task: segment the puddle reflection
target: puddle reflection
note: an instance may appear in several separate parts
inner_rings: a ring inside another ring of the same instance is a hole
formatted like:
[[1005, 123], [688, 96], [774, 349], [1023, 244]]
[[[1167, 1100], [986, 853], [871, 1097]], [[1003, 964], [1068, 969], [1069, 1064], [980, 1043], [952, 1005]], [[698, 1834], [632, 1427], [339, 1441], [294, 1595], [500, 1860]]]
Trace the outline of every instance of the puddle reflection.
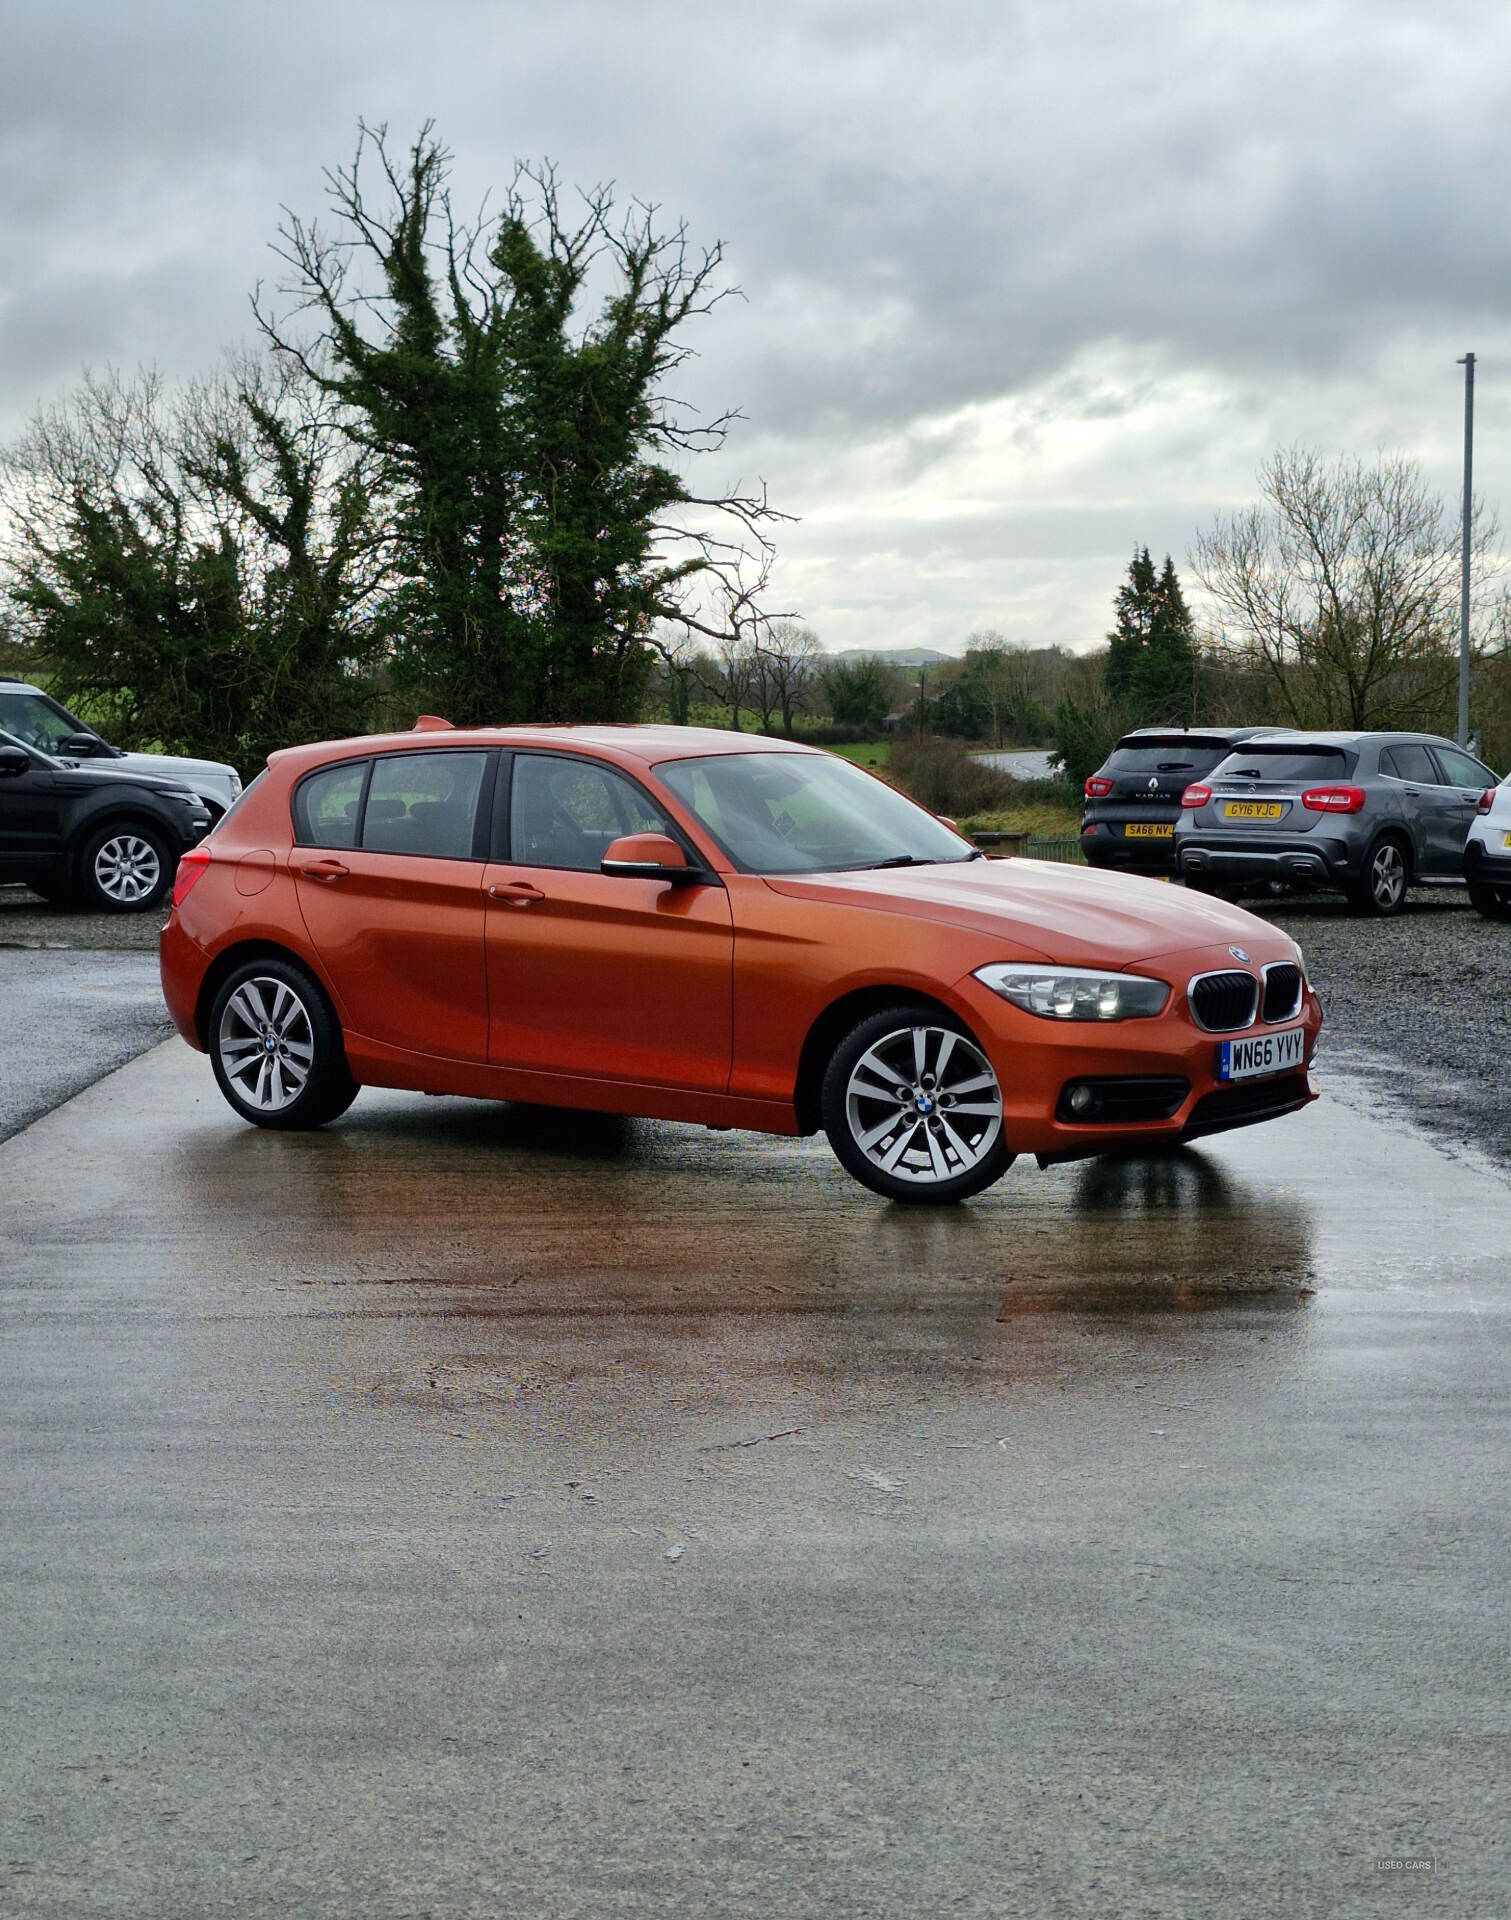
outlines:
[[[850, 1183], [834, 1166], [824, 1142], [779, 1140], [556, 1110], [370, 1095], [368, 1110], [323, 1133], [279, 1135], [225, 1125], [196, 1131], [184, 1142], [182, 1171], [190, 1204], [214, 1210], [241, 1270], [341, 1287], [382, 1287], [387, 1297], [348, 1310], [486, 1315], [938, 1312], [993, 1303], [1002, 1319], [1024, 1314], [1188, 1311], [1229, 1304], [1290, 1308], [1307, 1297], [1312, 1279], [1312, 1220], [1296, 1197], [1250, 1185], [1201, 1151], [1091, 1161], [1040, 1173], [1025, 1162], [978, 1201], [951, 1210], [889, 1206]], [[256, 1236], [257, 1265], [249, 1270], [243, 1227]]]

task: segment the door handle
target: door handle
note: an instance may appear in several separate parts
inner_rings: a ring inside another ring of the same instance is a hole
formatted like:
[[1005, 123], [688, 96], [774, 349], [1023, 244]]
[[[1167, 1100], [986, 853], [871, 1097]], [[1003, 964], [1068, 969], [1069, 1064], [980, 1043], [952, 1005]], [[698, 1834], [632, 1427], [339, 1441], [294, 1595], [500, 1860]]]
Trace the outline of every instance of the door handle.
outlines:
[[311, 879], [331, 882], [347, 877], [351, 869], [338, 860], [330, 859], [302, 867], [300, 871], [303, 876]]
[[545, 893], [531, 883], [522, 881], [489, 886], [489, 896], [502, 904], [523, 907], [546, 898]]

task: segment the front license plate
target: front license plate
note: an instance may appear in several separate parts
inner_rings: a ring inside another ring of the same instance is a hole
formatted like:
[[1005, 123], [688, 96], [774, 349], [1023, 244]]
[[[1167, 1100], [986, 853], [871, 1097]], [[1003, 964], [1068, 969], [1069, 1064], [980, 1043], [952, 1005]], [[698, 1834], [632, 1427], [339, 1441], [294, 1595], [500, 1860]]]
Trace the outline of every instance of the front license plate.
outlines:
[[1508, 832], [1503, 835], [1503, 847], [1511, 849], [1511, 832]]
[[1304, 1064], [1306, 1036], [1304, 1028], [1299, 1026], [1261, 1036], [1224, 1042], [1219, 1046], [1218, 1079], [1227, 1082], [1267, 1076], [1294, 1070]]
[[1124, 826], [1124, 838], [1169, 838], [1173, 836], [1173, 828], [1172, 824], [1146, 823], [1131, 823]]
[[1227, 802], [1223, 809], [1225, 817], [1237, 819], [1279, 819], [1283, 812], [1281, 803], [1238, 802]]

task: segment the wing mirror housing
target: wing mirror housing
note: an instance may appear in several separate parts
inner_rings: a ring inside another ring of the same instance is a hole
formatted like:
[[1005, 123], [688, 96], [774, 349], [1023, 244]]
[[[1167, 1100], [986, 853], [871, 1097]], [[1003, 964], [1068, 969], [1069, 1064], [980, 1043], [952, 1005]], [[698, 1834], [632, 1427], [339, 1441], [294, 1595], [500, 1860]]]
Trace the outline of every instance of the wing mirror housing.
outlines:
[[622, 836], [612, 841], [606, 849], [601, 862], [601, 871], [606, 874], [663, 880], [675, 884], [687, 884], [702, 877], [699, 869], [690, 866], [683, 848], [670, 836], [654, 833], [639, 833]]
[[31, 761], [29, 754], [19, 746], [7, 744], [0, 746], [0, 777], [14, 777], [25, 773], [30, 769]]
[[68, 736], [61, 742], [57, 751], [61, 755], [70, 757], [87, 758], [109, 754], [110, 750], [104, 741], [97, 735], [89, 731], [79, 731]]

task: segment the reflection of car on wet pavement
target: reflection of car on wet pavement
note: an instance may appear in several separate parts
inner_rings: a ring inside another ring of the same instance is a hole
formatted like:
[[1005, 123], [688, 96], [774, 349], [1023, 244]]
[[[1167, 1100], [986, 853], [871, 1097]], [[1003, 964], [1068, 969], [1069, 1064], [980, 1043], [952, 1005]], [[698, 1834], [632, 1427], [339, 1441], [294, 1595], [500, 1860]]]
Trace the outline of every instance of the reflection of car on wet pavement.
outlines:
[[1347, 732], [1268, 733], [1244, 743], [1218, 765], [1206, 781], [1187, 787], [1175, 839], [1176, 867], [1189, 886], [1210, 887], [1256, 883], [1342, 890], [1357, 911], [1384, 916], [1400, 911], [1410, 885], [1463, 885], [1465, 839], [1483, 790], [1496, 782], [1491, 769], [1445, 740], [1424, 734]]
[[1291, 938], [1235, 907], [1142, 881], [1023, 861], [990, 863], [946, 825], [880, 781], [821, 751], [704, 730], [662, 727], [452, 730], [435, 722], [413, 733], [280, 752], [212, 836], [181, 863], [161, 952], [165, 996], [181, 1033], [209, 1054], [224, 1097], [245, 1119], [270, 1127], [314, 1127], [344, 1112], [361, 1084], [490, 1097], [790, 1134], [824, 1130], [845, 1168], [873, 1190], [905, 1201], [958, 1199], [988, 1186], [1020, 1152], [1060, 1158], [1197, 1137], [1294, 1111], [1312, 1098], [1306, 1071], [1322, 1016]]

